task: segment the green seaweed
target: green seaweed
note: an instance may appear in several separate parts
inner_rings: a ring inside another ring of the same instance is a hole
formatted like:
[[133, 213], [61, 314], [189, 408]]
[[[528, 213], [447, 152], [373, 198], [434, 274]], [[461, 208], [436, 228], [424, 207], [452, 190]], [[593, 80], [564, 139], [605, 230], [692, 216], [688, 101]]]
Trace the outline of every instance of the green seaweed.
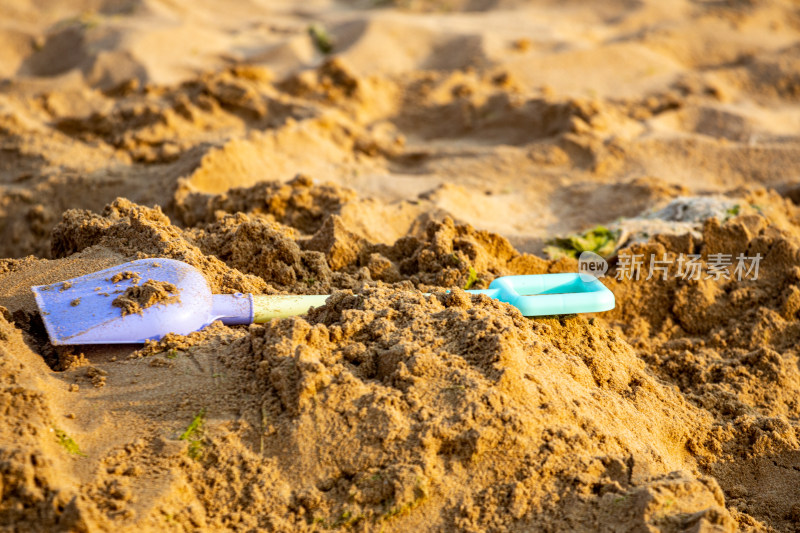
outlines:
[[354, 514], [351, 510], [344, 509], [339, 516], [334, 519], [329, 520], [322, 517], [315, 517], [312, 521], [313, 524], [319, 526], [323, 529], [330, 530], [344, 528], [348, 528], [365, 519], [365, 515], [361, 514]]
[[726, 222], [732, 218], [739, 215], [741, 211], [741, 207], [740, 204], [736, 204], [730, 208], [726, 209], [722, 222]]
[[621, 232], [619, 230], [613, 231], [603, 226], [598, 226], [582, 234], [575, 234], [564, 237], [558, 237], [546, 241], [547, 246], [544, 248], [544, 252], [552, 259], [559, 259], [563, 257], [577, 258], [581, 252], [590, 251], [595, 253], [605, 258], [609, 257], [616, 249]]
[[57, 428], [53, 428], [54, 432], [59, 444], [70, 454], [75, 455], [86, 457], [86, 454], [81, 451], [78, 445], [67, 433], [62, 430]]
[[180, 435], [179, 440], [185, 440], [189, 442], [189, 446], [187, 452], [192, 459], [199, 459], [202, 452], [203, 445], [202, 436], [202, 431], [205, 419], [205, 408], [203, 408], [193, 419], [185, 431]]
[[308, 30], [309, 36], [310, 36], [315, 47], [323, 54], [328, 54], [332, 52], [334, 46], [332, 38], [322, 24], [314, 23], [309, 25]]
[[354, 525], [359, 522], [365, 518], [363, 514], [354, 514], [349, 510], [344, 510], [333, 524], [333, 528], [348, 527]]
[[379, 519], [383, 521], [387, 521], [399, 516], [402, 516], [410, 512], [416, 508], [425, 500], [425, 496], [421, 495], [412, 500], [399, 505], [394, 506], [388, 509]]
[[477, 273], [473, 267], [469, 265], [469, 273], [468, 278], [464, 287], [464, 290], [468, 290], [472, 288], [474, 284], [478, 281], [478, 277]]

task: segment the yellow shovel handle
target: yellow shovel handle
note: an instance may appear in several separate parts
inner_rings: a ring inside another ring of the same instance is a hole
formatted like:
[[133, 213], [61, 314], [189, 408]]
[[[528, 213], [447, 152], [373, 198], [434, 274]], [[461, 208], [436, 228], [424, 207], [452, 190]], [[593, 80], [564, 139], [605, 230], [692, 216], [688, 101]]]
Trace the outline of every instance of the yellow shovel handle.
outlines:
[[318, 307], [324, 304], [329, 295], [253, 295], [254, 323], [263, 323], [268, 321], [273, 318], [282, 318], [306, 314], [311, 307]]

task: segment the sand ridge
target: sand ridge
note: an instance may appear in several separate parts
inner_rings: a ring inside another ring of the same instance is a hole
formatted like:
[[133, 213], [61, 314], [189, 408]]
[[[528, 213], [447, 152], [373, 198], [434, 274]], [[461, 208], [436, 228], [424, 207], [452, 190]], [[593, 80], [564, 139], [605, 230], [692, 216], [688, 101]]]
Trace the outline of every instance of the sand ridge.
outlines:
[[[75, 0], [0, 5], [0, 257], [0, 529], [52, 531], [796, 531], [800, 520], [800, 325], [800, 158], [797, 59], [800, 17], [795, 2], [614, 1], [589, 7], [582, 2], [446, 0], [239, 3]], [[331, 294], [327, 304], [303, 316], [236, 328], [214, 323], [202, 331], [135, 346], [51, 346], [29, 289], [142, 258], [176, 258], [201, 270], [214, 293]], [[514, 307], [460, 290], [485, 287], [498, 276], [576, 271], [574, 258], [547, 259], [545, 240], [600, 224], [624, 231], [603, 281], [617, 297], [615, 310], [593, 316], [523, 318]], [[681, 279], [676, 257], [693, 255], [705, 269], [719, 253], [762, 257], [758, 279]], [[665, 279], [616, 279], [627, 253], [673, 260]], [[684, 221], [697, 194], [711, 205], [703, 216]], [[313, 41], [325, 33], [333, 49], [324, 54]], [[673, 212], [672, 219], [653, 221], [653, 213]]]
[[[135, 256], [191, 258], [193, 249], [228, 261], [198, 263], [211, 283], [246, 283], [248, 276], [230, 267], [287, 273], [262, 280], [276, 288], [302, 291], [306, 253], [323, 261], [325, 276], [315, 281], [334, 293], [327, 305], [307, 316], [243, 329], [218, 326], [186, 337], [172, 336], [119, 359], [103, 349], [90, 356], [107, 373], [100, 390], [79, 359], [69, 359], [56, 375], [64, 388], [76, 384], [104, 409], [149, 420], [146, 438], [117, 429], [118, 448], [83, 425], [71, 427], [76, 442], [93, 442], [89, 457], [106, 457], [108, 473], [80, 483], [86, 506], [100, 509], [103, 520], [80, 514], [94, 528], [105, 524], [159, 524], [163, 520], [209, 528], [270, 527], [283, 530], [413, 524], [477, 530], [523, 527], [528, 522], [592, 529], [620, 521], [662, 528], [698, 521], [731, 530], [735, 524], [757, 524], [761, 504], [793, 516], [793, 496], [750, 496], [747, 472], [765, 458], [790, 464], [799, 439], [793, 418], [797, 377], [793, 327], [780, 322], [797, 316], [792, 287], [797, 281], [798, 242], [795, 221], [778, 230], [762, 215], [743, 215], [723, 223], [711, 218], [697, 242], [673, 236], [635, 247], [670, 253], [699, 250], [705, 256], [721, 248], [763, 251], [765, 277], [754, 283], [609, 283], [619, 299], [617, 310], [598, 318], [525, 319], [507, 305], [458, 291], [422, 296], [413, 287], [459, 286], [477, 268], [479, 287], [497, 275], [569, 270], [570, 260], [550, 261], [518, 252], [502, 237], [445, 221], [430, 221], [419, 237], [408, 236], [390, 247], [338, 236], [335, 223], [323, 222], [309, 240], [300, 229], [241, 211], [191, 230], [179, 230], [157, 211], [119, 201], [102, 216], [74, 211], [56, 228], [54, 246], [64, 257], [99, 246]], [[274, 232], [263, 264], [223, 252], [234, 242], [252, 243], [254, 227]], [[797, 221], [798, 210], [776, 195], [762, 195], [759, 200], [776, 220]], [[130, 412], [117, 400], [113, 390], [157, 400], [150, 408]], [[153, 467], [171, 474], [158, 477], [161, 496], [142, 498], [136, 488], [149, 481]], [[202, 413], [206, 418], [194, 440], [181, 439], [182, 426]], [[326, 241], [338, 245], [303, 253], [305, 240]], [[191, 370], [194, 378], [175, 387], [168, 376]], [[63, 408], [85, 413], [85, 400], [78, 394]], [[191, 487], [189, 500], [173, 500], [177, 487]], [[313, 195], [319, 191], [305, 179], [292, 185]], [[249, 473], [238, 481], [226, 481], [232, 469]], [[644, 300], [664, 303], [643, 309], [632, 303]], [[760, 306], [752, 307], [750, 293], [759, 294]], [[733, 510], [722, 490], [735, 494]], [[764, 395], [776, 378], [782, 387]], [[197, 239], [210, 231], [215, 240]], [[179, 411], [163, 409], [175, 401]], [[234, 511], [246, 503], [251, 512]]]

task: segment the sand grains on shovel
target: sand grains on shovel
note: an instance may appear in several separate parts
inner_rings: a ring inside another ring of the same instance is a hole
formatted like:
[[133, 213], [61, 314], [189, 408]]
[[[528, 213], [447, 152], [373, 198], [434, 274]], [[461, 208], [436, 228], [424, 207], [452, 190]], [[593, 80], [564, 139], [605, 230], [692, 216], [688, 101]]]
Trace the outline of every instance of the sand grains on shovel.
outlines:
[[124, 293], [119, 296], [112, 301], [112, 306], [119, 307], [123, 316], [131, 314], [140, 314], [146, 309], [154, 305], [161, 304], [166, 305], [180, 302], [178, 287], [171, 283], [149, 279], [140, 285], [133, 285], [126, 289]]
[[128, 271], [122, 271], [124, 272], [119, 272], [108, 280], [113, 283], [117, 283], [128, 279], [132, 280], [132, 284], [137, 284], [141, 281], [141, 277], [138, 272]]

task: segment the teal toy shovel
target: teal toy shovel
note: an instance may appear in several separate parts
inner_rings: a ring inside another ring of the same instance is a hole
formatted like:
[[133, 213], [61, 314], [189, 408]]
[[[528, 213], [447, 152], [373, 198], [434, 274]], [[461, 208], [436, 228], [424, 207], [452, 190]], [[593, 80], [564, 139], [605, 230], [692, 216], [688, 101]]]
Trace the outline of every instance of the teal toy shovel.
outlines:
[[[186, 263], [169, 259], [142, 259], [54, 284], [31, 287], [52, 343], [57, 345], [70, 344], [140, 343], [148, 340], [158, 340], [168, 333], [186, 334], [202, 329], [217, 319], [228, 325], [262, 323], [271, 319], [305, 314], [311, 307], [323, 306], [328, 295], [292, 295], [212, 294], [202, 273]], [[614, 296], [599, 280], [572, 273], [499, 277], [486, 289], [465, 291], [474, 294], [483, 294], [515, 306], [526, 316], [536, 316], [607, 311], [615, 306]], [[143, 286], [168, 288], [161, 292], [167, 297], [127, 311], [119, 302], [120, 296], [132, 294], [131, 289]]]

